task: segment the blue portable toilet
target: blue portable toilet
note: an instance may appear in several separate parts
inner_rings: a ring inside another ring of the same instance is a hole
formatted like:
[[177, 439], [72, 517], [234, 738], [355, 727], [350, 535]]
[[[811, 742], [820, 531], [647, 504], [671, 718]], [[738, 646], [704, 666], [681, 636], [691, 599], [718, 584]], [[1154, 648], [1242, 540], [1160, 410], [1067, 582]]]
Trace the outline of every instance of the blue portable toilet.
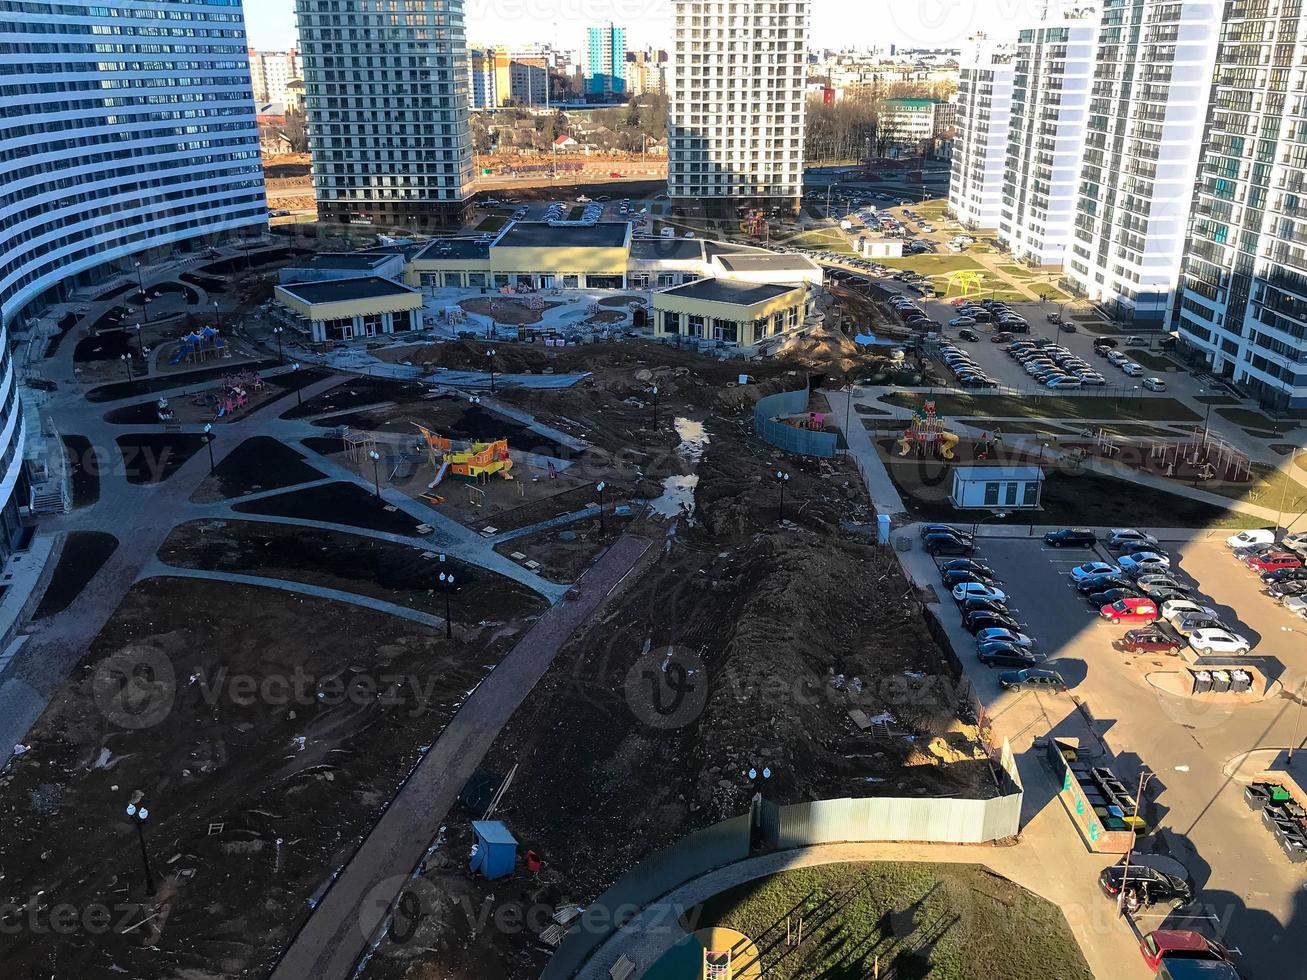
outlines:
[[510, 875], [515, 868], [517, 842], [503, 821], [473, 821], [472, 826], [475, 837], [475, 846], [469, 869], [474, 873], [479, 872], [491, 880]]
[[878, 515], [877, 521], [878, 531], [878, 543], [883, 546], [890, 543], [891, 522], [889, 515]]

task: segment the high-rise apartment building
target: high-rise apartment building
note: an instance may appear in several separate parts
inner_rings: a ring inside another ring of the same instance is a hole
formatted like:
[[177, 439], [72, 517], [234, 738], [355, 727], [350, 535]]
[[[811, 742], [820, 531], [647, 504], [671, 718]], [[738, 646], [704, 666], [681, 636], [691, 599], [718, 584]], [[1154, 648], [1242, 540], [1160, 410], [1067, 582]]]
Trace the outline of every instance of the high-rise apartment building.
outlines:
[[592, 27], [588, 29], [585, 57], [585, 91], [587, 99], [603, 101], [623, 100], [627, 97], [626, 76], [627, 46], [625, 29], [611, 25], [603, 27]]
[[469, 100], [471, 108], [484, 110], [497, 108], [500, 104], [498, 96], [497, 75], [495, 68], [495, 54], [494, 50], [474, 49], [469, 51], [468, 61], [469, 69]]
[[626, 69], [627, 92], [632, 98], [650, 94], [663, 95], [667, 90], [667, 71], [668, 55], [666, 51], [651, 49], [628, 53]]
[[[135, 261], [192, 248], [268, 222], [242, 9], [239, 4], [181, 4], [156, 0], [118, 0], [112, 8], [57, 2], [35, 5], [17, 0], [0, 0], [0, 32], [4, 37], [3, 111], [0, 121], [0, 223], [0, 485], [0, 559], [7, 557], [18, 535], [18, 507], [28, 503], [22, 448], [25, 433], [7, 332], [82, 289], [132, 271]], [[112, 37], [112, 53], [106, 53], [105, 39]]]
[[248, 52], [251, 79], [255, 103], [289, 103], [288, 85], [303, 78], [302, 60], [298, 52], [293, 49], [287, 52], [261, 52], [251, 48]]
[[1223, 0], [1103, 0], [1073, 239], [1063, 275], [1078, 293], [1109, 306], [1118, 318], [1160, 327], [1168, 318], [1177, 293], [1195, 175], [1202, 146]]
[[1182, 350], [1278, 410], [1307, 408], [1307, 141], [1307, 105], [1303, 66], [1307, 61], [1307, 14], [1299, 0], [1268, 0], [1227, 9], [1222, 28], [1204, 150], [1199, 167], [1177, 322]]
[[1013, 88], [1003, 188], [998, 224], [999, 238], [1017, 259], [1039, 265], [1062, 265], [1071, 241], [1087, 125], [1090, 91], [1099, 25], [1096, 11], [1063, 13], [1050, 8], [1038, 26], [1020, 30], [1013, 60]]
[[810, 21], [809, 0], [675, 0], [675, 43], [669, 100], [669, 194], [682, 205], [720, 210], [749, 204], [797, 212], [802, 195], [807, 47]]
[[469, 123], [469, 74], [462, 0], [406, 0], [402, 16], [370, 0], [296, 0], [313, 160], [315, 193], [320, 217], [331, 221], [372, 223], [419, 229], [462, 227], [471, 215], [472, 156]]
[[985, 40], [972, 45], [961, 63], [950, 182], [949, 206], [959, 222], [971, 229], [994, 229], [998, 227], [1003, 188], [1014, 74], [1011, 46]]

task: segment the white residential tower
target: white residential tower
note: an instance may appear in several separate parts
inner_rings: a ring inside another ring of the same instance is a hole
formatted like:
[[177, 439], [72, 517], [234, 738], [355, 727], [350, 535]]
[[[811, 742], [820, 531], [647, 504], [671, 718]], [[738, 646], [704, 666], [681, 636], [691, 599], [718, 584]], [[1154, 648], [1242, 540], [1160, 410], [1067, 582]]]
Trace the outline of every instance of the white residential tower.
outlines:
[[961, 224], [972, 229], [994, 229], [998, 227], [1003, 188], [1014, 74], [1012, 46], [985, 40], [971, 46], [961, 64], [950, 180], [949, 207]]

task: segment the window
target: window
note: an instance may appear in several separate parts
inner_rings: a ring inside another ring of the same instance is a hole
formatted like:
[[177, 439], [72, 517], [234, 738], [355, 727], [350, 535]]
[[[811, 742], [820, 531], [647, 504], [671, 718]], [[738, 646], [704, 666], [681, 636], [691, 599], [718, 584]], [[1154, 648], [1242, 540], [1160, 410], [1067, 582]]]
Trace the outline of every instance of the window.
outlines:
[[1036, 507], [1039, 502], [1039, 492], [1040, 484], [1036, 481], [1031, 481], [1024, 484], [1024, 494], [1023, 505], [1027, 507]]
[[1017, 503], [1019, 483], [1009, 483], [1005, 485], [1005, 504], [1009, 506], [1013, 506]]
[[991, 482], [985, 484], [985, 499], [984, 501], [986, 506], [997, 506], [999, 502], [1000, 484]]

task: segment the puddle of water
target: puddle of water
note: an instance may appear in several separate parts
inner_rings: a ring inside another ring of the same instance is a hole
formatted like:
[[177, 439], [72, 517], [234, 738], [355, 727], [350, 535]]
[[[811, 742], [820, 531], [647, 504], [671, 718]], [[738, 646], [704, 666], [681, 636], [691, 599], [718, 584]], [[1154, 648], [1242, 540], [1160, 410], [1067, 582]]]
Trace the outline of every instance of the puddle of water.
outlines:
[[[684, 475], [674, 475], [663, 479], [663, 495], [650, 503], [651, 509], [656, 513], [669, 518], [684, 516], [691, 519], [695, 510], [694, 495], [700, 479], [696, 473]], [[704, 423], [684, 418], [675, 418], [674, 423], [675, 430], [682, 440], [676, 451], [691, 464], [699, 463], [710, 440]]]

